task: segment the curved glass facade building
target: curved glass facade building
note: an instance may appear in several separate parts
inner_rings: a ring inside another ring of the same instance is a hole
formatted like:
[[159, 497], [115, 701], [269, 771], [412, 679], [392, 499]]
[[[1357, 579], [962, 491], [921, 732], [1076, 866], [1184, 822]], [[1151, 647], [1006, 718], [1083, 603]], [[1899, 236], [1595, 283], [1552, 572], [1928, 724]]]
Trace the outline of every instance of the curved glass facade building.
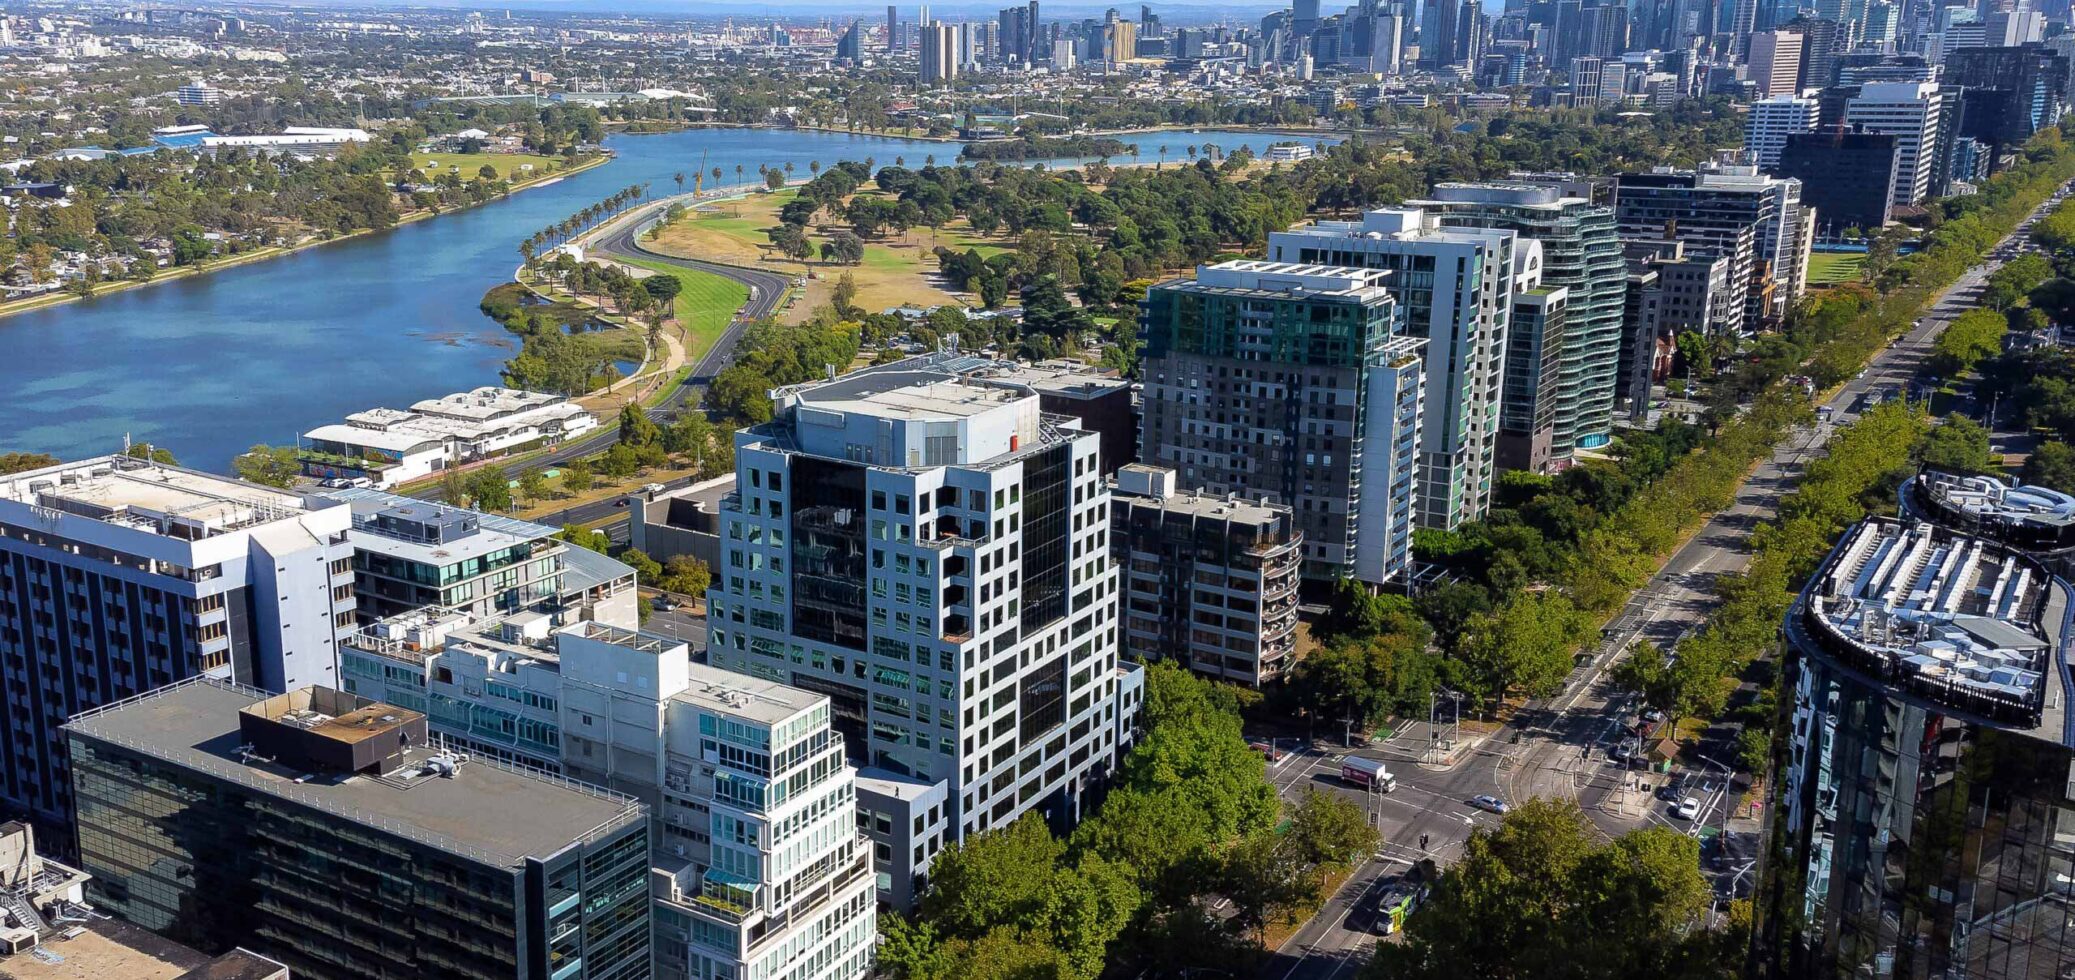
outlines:
[[1760, 947], [1780, 974], [1799, 977], [2026, 978], [2075, 976], [2075, 735], [2066, 706], [2073, 689], [2067, 664], [2070, 586], [2038, 559], [2005, 543], [1926, 522], [1878, 518], [1846, 531], [1786, 618], [1790, 736]]

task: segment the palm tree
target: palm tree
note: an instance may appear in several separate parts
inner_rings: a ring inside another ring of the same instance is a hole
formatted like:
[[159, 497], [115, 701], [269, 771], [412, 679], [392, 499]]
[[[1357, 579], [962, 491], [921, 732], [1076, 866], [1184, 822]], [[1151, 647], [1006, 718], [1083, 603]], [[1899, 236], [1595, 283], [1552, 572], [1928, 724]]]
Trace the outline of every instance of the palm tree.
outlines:
[[818, 160], [812, 160], [809, 165], [810, 169], [810, 173], [818, 174], [820, 170], [820, 164]]
[[1193, 161], [1198, 155], [1198, 147], [1194, 145], [1189, 145], [1185, 148], [1188, 157]]
[[681, 170], [673, 174], [673, 178], [681, 194], [686, 178], [686, 176]]
[[[743, 183], [745, 167], [741, 164], [736, 164], [734, 168], [737, 178], [737, 184]], [[760, 167], [760, 176], [762, 171]]]
[[929, 154], [926, 154], [925, 163], [926, 167], [934, 167], [936, 164], [936, 159], [933, 153]]
[[1160, 169], [1164, 164], [1164, 157], [1169, 151], [1169, 147], [1163, 144], [1158, 147], [1158, 162], [1156, 162], [1156, 170]]
[[795, 168], [792, 162], [789, 161], [783, 164], [783, 170], [789, 179]]
[[711, 175], [714, 181], [716, 187], [718, 187], [723, 175], [723, 168], [716, 166], [711, 169]]

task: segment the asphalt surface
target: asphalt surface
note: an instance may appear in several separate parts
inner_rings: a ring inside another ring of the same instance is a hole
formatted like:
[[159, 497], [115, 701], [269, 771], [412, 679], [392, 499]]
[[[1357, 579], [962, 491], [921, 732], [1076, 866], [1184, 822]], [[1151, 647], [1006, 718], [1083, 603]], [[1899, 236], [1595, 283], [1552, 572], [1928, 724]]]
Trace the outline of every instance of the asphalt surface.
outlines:
[[[1258, 975], [1265, 980], [1336, 980], [1359, 973], [1376, 939], [1372, 924], [1376, 886], [1401, 876], [1417, 859], [1432, 858], [1444, 867], [1457, 856], [1470, 831], [1498, 819], [1466, 802], [1485, 793], [1513, 802], [1538, 797], [1575, 800], [1598, 828], [1610, 836], [1653, 823], [1698, 836], [1720, 836], [1743, 783], [1727, 776], [1732, 726], [1717, 725], [1702, 738], [1702, 753], [1715, 762], [1692, 774], [1699, 783], [1680, 792], [1702, 804], [1696, 820], [1683, 820], [1653, 794], [1660, 776], [1636, 786], [1636, 774], [1608, 755], [1635, 717], [1632, 701], [1605, 678], [1640, 639], [1665, 647], [1704, 623], [1714, 606], [1715, 577], [1740, 571], [1749, 560], [1749, 535], [1775, 514], [1777, 502], [1797, 482], [1808, 460], [1820, 457], [1836, 426], [1849, 422], [1887, 392], [1907, 392], [1943, 327], [1975, 306], [1987, 276], [2002, 265], [2002, 256], [2055, 201], [2049, 201], [2001, 245], [1932, 302], [1912, 330], [1871, 359], [1866, 369], [1823, 402], [1832, 417], [1791, 433], [1740, 488], [1733, 503], [1703, 526], [1610, 622], [1605, 636], [1554, 697], [1522, 708], [1507, 726], [1460, 754], [1447, 769], [1436, 758], [1425, 720], [1405, 723], [1378, 742], [1358, 737], [1353, 753], [1386, 761], [1399, 783], [1395, 792], [1374, 796], [1338, 781], [1340, 748], [1288, 738], [1278, 747], [1293, 752], [1270, 764], [1270, 774], [1287, 800], [1299, 797], [1306, 788], [1346, 794], [1367, 808], [1386, 840], [1379, 853], [1282, 946]], [[1731, 862], [1718, 873], [1717, 892], [1726, 896], [1750, 885], [1749, 862]], [[1434, 734], [1447, 739], [1450, 705], [1442, 701]]]
[[[673, 389], [653, 413], [666, 419], [696, 403], [694, 396], [734, 360], [740, 340], [749, 325], [774, 313], [790, 291], [792, 278], [779, 273], [666, 256], [644, 248], [638, 236], [657, 223], [671, 204], [689, 202], [690, 194], [651, 202], [610, 220], [584, 244], [588, 255], [642, 259], [719, 275], [748, 287], [750, 296], [723, 333], [695, 365], [686, 382]], [[513, 474], [551, 468], [607, 450], [617, 438], [617, 430], [608, 426], [506, 469]], [[543, 524], [588, 523], [608, 517], [617, 509], [613, 500], [573, 508], [539, 519]], [[438, 499], [443, 492], [436, 483], [411, 494], [422, 499]], [[615, 540], [625, 541], [624, 527]], [[672, 481], [673, 487], [690, 481]]]

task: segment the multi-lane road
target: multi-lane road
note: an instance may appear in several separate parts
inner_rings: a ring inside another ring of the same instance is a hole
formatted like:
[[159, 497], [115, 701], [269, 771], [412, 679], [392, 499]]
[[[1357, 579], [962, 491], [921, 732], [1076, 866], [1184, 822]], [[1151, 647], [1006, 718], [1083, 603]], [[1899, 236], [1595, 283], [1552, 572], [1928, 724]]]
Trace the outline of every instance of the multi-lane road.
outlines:
[[[1808, 461], [1821, 455], [1831, 434], [1884, 392], [1908, 391], [1940, 331], [1962, 312], [1975, 307], [1985, 282], [2002, 261], [1994, 258], [1973, 268], [1939, 295], [1909, 332], [1873, 357], [1865, 371], [1824, 400], [1830, 417], [1791, 433], [1742, 485], [1733, 502], [1695, 533], [1610, 623], [1601, 644], [1575, 669], [1558, 695], [1521, 709], [1507, 726], [1455, 754], [1446, 767], [1434, 761], [1424, 720], [1402, 725], [1379, 745], [1357, 746], [1359, 755], [1386, 759], [1399, 781], [1397, 792], [1375, 797], [1338, 782], [1339, 750], [1284, 742], [1297, 751], [1271, 764], [1271, 777], [1289, 799], [1308, 787], [1348, 794], [1369, 809], [1386, 842], [1382, 850], [1269, 960], [1262, 980], [1335, 980], [1358, 972], [1375, 940], [1364, 900], [1379, 883], [1403, 873], [1416, 860], [1430, 857], [1445, 866], [1455, 857], [1469, 831], [1496, 818], [1467, 805], [1472, 797], [1488, 794], [1513, 802], [1537, 797], [1575, 800], [1600, 829], [1611, 835], [1652, 823], [1695, 834], [1718, 830], [1730, 819], [1739, 784], [1728, 776], [1726, 746], [1734, 730], [1711, 730], [1703, 743], [1718, 761], [1697, 773], [1698, 788], [1680, 793], [1701, 800], [1701, 814], [1691, 822], [1670, 814], [1670, 803], [1653, 798], [1654, 783], [1634, 784], [1635, 776], [1607, 752], [1634, 717], [1630, 699], [1606, 680], [1609, 672], [1642, 639], [1664, 647], [1702, 625], [1714, 606], [1715, 577], [1741, 570], [1749, 559], [1749, 535], [1774, 516], [1779, 499], [1795, 485]], [[2055, 201], [2046, 202], [2003, 245], [2019, 240]]]

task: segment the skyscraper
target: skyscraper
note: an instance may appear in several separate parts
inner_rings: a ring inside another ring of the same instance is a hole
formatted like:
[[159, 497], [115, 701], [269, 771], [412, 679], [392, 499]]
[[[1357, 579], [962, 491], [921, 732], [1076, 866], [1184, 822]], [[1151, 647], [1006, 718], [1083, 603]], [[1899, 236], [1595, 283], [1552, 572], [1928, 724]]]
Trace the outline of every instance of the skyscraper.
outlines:
[[1803, 195], [1826, 228], [1837, 233], [1846, 228], [1879, 229], [1892, 215], [1892, 189], [1897, 169], [1897, 136], [1820, 130], [1812, 133], [1789, 136], [1782, 146], [1777, 174], [1803, 182]]
[[1648, 173], [1620, 174], [1616, 186], [1617, 221], [1624, 237], [1638, 239], [1677, 237], [1696, 255], [1728, 257], [1736, 312], [1717, 329], [1742, 333], [1779, 320], [1805, 287], [1806, 268], [1812, 241], [1812, 219], [1802, 204], [1800, 182], [1766, 176], [1749, 164], [1713, 164], [1691, 171], [1660, 166]]
[[[1920, 475], [1905, 492], [1906, 519], [1871, 518], [1846, 531], [1786, 615], [1785, 713], [1778, 870], [1770, 874], [1761, 944], [1780, 953], [1782, 975], [1893, 978], [1964, 976], [1993, 980], [2056, 976], [2075, 970], [2075, 946], [2065, 929], [2059, 871], [2066, 859], [2067, 775], [2075, 761], [2064, 712], [2075, 695], [2065, 668], [2069, 584], [2029, 548], [2068, 544], [2067, 495], [1970, 493], [1965, 507], [1915, 509], [1910, 499]], [[1940, 523], [1951, 511], [1964, 511], [1972, 532]], [[2044, 519], [1996, 526], [2017, 512]]]
[[1745, 147], [1758, 167], [1771, 171], [1779, 166], [1781, 152], [1789, 137], [1814, 132], [1818, 121], [1818, 109], [1816, 100], [1790, 95], [1779, 95], [1753, 102], [1746, 121]]
[[1750, 54], [1747, 63], [1747, 77], [1757, 87], [1760, 98], [1797, 95], [1802, 66], [1803, 34], [1787, 31], [1771, 31], [1750, 35]]
[[958, 66], [956, 58], [957, 32], [955, 28], [940, 21], [932, 21], [923, 25], [919, 69], [920, 82], [928, 87], [946, 84], [956, 75]]
[[829, 696], [834, 725], [869, 783], [901, 783], [946, 825], [946, 840], [960, 840], [1035, 810], [1070, 823], [1083, 797], [1117, 760], [1120, 699], [1140, 678], [1117, 660], [1115, 571], [1105, 546], [1111, 503], [1101, 474], [1098, 433], [1041, 411], [1039, 394], [1025, 385], [991, 378], [992, 360], [946, 353], [918, 357], [776, 391], [773, 420], [737, 434], [738, 496], [722, 502], [723, 552], [710, 595], [710, 663]]
[[902, 47], [897, 9], [895, 5], [889, 4], [886, 8], [886, 29], [887, 49], [889, 54], [896, 52]]
[[1952, 121], [1954, 93], [1935, 82], [1866, 84], [1847, 105], [1846, 124], [1861, 132], [1896, 136], [1896, 168], [1890, 199], [1894, 207], [1909, 207], [1945, 192], [1945, 176], [1953, 133]]
[[0, 477], [0, 696], [8, 706], [0, 732], [0, 804], [34, 816], [54, 848], [71, 837], [57, 832], [71, 817], [70, 784], [60, 726], [69, 716], [204, 673], [275, 691], [316, 683], [335, 684], [337, 632], [353, 628], [354, 607], [350, 509], [342, 505], [313, 504], [289, 492], [115, 454]]
[[[1514, 353], [1526, 347], [1545, 352], [1553, 345], [1561, 376], [1547, 389], [1553, 392], [1546, 456], [1551, 466], [1567, 466], [1577, 450], [1597, 448], [1611, 441], [1611, 419], [1623, 333], [1621, 323], [1626, 291], [1626, 275], [1613, 208], [1566, 195], [1559, 186], [1527, 183], [1442, 183], [1426, 198], [1405, 204], [1439, 213], [1442, 226], [1505, 229], [1541, 243], [1533, 258], [1543, 286], [1566, 288], [1562, 339], [1557, 346], [1521, 336], [1515, 323], [1509, 331], [1509, 346]], [[1507, 388], [1503, 400], [1500, 457], [1501, 468], [1523, 467], [1535, 436], [1543, 379], [1514, 372], [1515, 355], [1509, 351]], [[1520, 363], [1529, 371], [1542, 362], [1539, 358]]]
[[837, 43], [836, 56], [839, 60], [847, 60], [855, 64], [863, 62], [862, 20], [853, 20]]
[[1319, 222], [1270, 235], [1267, 258], [1279, 262], [1393, 270], [1383, 283], [1406, 313], [1405, 334], [1425, 339], [1425, 402], [1422, 409], [1417, 515], [1419, 526], [1450, 529], [1486, 514], [1496, 473], [1497, 446], [1509, 317], [1512, 306], [1515, 234], [1506, 230], [1441, 227], [1437, 218], [1416, 209], [1380, 209], [1366, 213], [1360, 222]]
[[1349, 578], [1376, 585], [1395, 580], [1409, 565], [1422, 397], [1424, 339], [1401, 336], [1404, 314], [1386, 286], [1388, 270], [1255, 261], [1233, 261], [1199, 268], [1194, 279], [1168, 281], [1150, 289], [1142, 307], [1144, 403], [1140, 453], [1142, 461], [1176, 470], [1181, 486], [1218, 494], [1234, 493], [1291, 507], [1305, 539], [1303, 575], [1318, 582]]

